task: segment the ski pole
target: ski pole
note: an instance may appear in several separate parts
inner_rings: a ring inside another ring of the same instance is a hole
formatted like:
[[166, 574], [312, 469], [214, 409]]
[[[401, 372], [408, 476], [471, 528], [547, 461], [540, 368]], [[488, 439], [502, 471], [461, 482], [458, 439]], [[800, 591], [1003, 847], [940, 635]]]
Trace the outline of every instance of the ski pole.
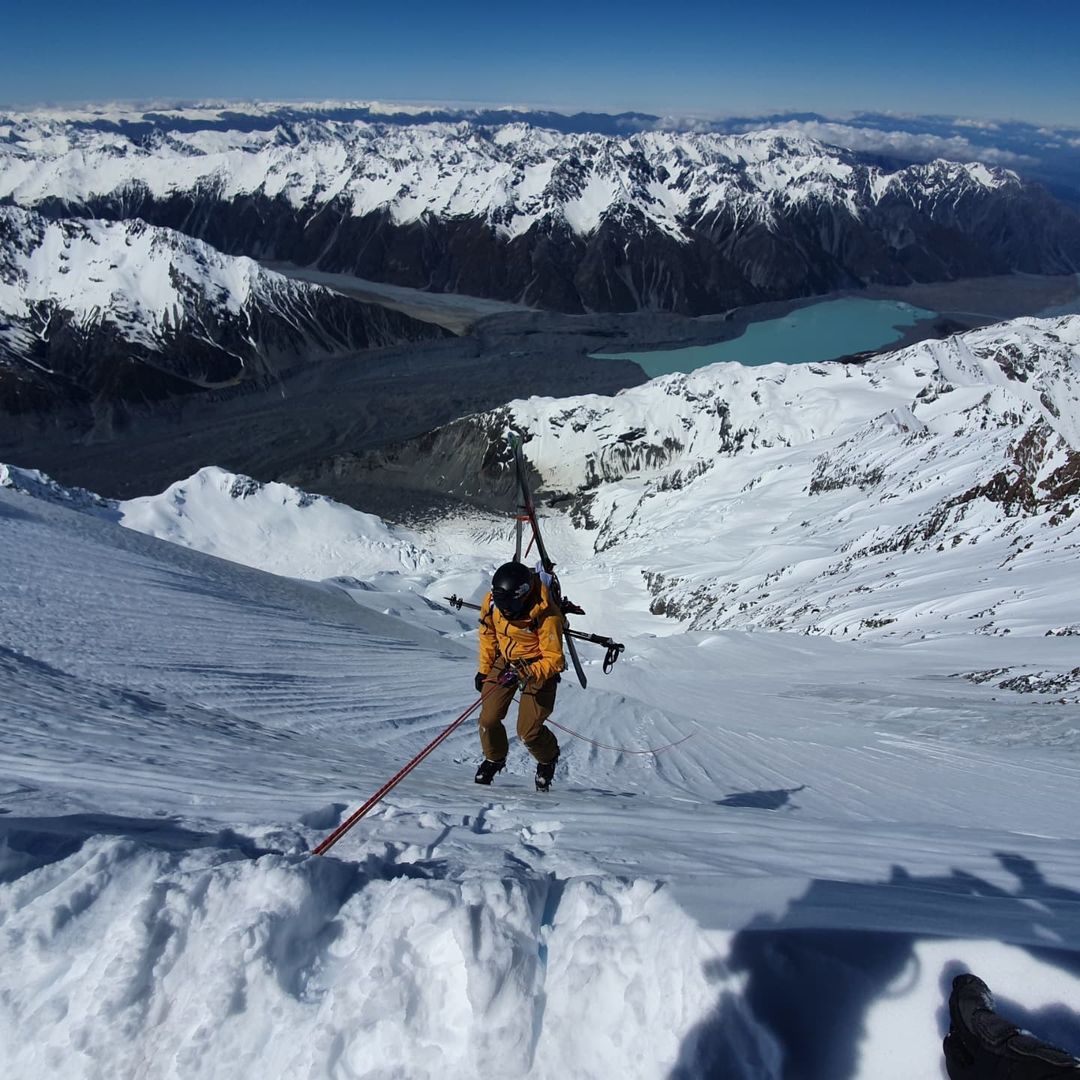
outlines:
[[[625, 648], [623, 644], [618, 643], [609, 637], [574, 630], [566, 626], [564, 630], [564, 636], [604, 646], [607, 650], [603, 664], [603, 669], [606, 674], [610, 672], [612, 668]], [[482, 606], [465, 601], [455, 594], [444, 598], [454, 609], [459, 610], [466, 608], [479, 611]]]
[[604, 646], [607, 650], [603, 664], [603, 670], [605, 674], [609, 674], [614, 665], [625, 648], [623, 644], [617, 643], [608, 637], [566, 629], [565, 633], [577, 639]]
[[353, 827], [358, 821], [403, 779], [432, 751], [478, 708], [484, 700], [485, 694], [481, 694], [479, 698], [389, 780], [356, 811], [336, 828], [314, 848], [312, 854], [322, 855]]

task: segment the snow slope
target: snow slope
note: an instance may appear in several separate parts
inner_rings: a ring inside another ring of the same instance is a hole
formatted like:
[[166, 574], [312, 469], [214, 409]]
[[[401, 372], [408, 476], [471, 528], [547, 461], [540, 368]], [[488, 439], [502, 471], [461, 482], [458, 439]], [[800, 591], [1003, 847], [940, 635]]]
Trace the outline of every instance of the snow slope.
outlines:
[[172, 320], [177, 323], [191, 296], [220, 303], [234, 317], [249, 305], [261, 288], [265, 299], [270, 282], [285, 290], [297, 287], [262, 269], [250, 259], [229, 257], [173, 231], [137, 223], [121, 224], [97, 221], [49, 221], [17, 207], [0, 208], [0, 227], [9, 241], [2, 250], [4, 260], [0, 282], [0, 310], [17, 319], [28, 319], [33, 305], [48, 301], [84, 320], [106, 318], [115, 321], [130, 341], [153, 344]]
[[[403, 315], [345, 297], [317, 284], [297, 281], [266, 270], [250, 258], [230, 256], [175, 230], [151, 226], [141, 221], [53, 220], [15, 206], [0, 206], [0, 404], [17, 413], [32, 407], [40, 409], [68, 394], [100, 393], [107, 401], [145, 396], [151, 399], [262, 378], [284, 367], [382, 345], [437, 336], [441, 332]], [[26, 383], [43, 384], [46, 393], [35, 398]]]
[[511, 530], [505, 519], [464, 513], [458, 521], [442, 519], [437, 537], [423, 536], [322, 496], [304, 492], [281, 483], [264, 483], [211, 465], [157, 495], [122, 501], [105, 499], [88, 490], [67, 488], [38, 471], [0, 464], [0, 486], [41, 500], [95, 514], [128, 528], [181, 546], [275, 574], [313, 581], [330, 580], [364, 606], [396, 616], [408, 611], [433, 628], [461, 630], [459, 621], [442, 602], [449, 592], [461, 592], [478, 600], [483, 591], [479, 586], [498, 564], [494, 546], [508, 544]]
[[[364, 589], [274, 576], [120, 527], [111, 508], [9, 470], [0, 489], [0, 654], [9, 737], [0, 744], [0, 1053], [4, 1075], [470, 1077], [704, 1077], [921, 1080], [940, 1076], [943, 987], [960, 966], [979, 971], [1022, 1021], [1080, 1049], [1080, 858], [1077, 842], [1079, 760], [1052, 736], [1064, 710], [1039, 694], [1020, 698], [954, 673], [1021, 662], [1065, 666], [1076, 651], [1068, 637], [950, 635], [933, 640], [850, 642], [824, 636], [705, 631], [628, 637], [628, 655], [606, 679], [593, 662], [588, 692], [563, 681], [556, 721], [618, 751], [567, 736], [553, 794], [536, 797], [520, 746], [492, 789], [474, 787], [475, 735], [460, 730], [324, 859], [307, 856], [310, 846], [471, 702], [475, 654], [468, 621], [412, 606], [406, 622], [354, 603]], [[237, 535], [238, 511], [270, 527], [311, 512], [271, 485], [238, 497], [210, 470], [154, 502], [120, 508], [142, 524], [237, 555], [247, 536], [259, 558], [258, 527]], [[478, 521], [457, 572], [464, 580], [506, 553], [506, 534]], [[401, 581], [455, 573], [448, 540], [462, 524], [448, 526], [430, 562], [398, 570]], [[363, 518], [355, 558], [373, 543], [416, 543]], [[658, 755], [629, 753], [690, 735], [690, 742]], [[295, 565], [312, 564], [313, 538], [301, 539]], [[566, 543], [568, 583], [585, 550]], [[318, 524], [332, 534], [343, 518], [325, 506]], [[294, 535], [272, 543], [282, 570]]]

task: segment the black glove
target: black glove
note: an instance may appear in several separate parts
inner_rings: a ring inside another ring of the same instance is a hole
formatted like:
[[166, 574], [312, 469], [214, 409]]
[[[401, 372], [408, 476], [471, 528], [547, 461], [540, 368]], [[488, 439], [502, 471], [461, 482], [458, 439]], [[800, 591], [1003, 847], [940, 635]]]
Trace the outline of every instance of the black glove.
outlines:
[[1039, 1041], [995, 1013], [993, 996], [984, 982], [973, 974], [963, 974], [955, 977], [949, 1002], [950, 1028], [943, 1045], [948, 1075], [953, 1080], [1080, 1080], [1080, 1062], [1067, 1053]]
[[474, 679], [474, 685], [477, 692], [481, 694], [487, 675], [482, 672], [477, 672]]

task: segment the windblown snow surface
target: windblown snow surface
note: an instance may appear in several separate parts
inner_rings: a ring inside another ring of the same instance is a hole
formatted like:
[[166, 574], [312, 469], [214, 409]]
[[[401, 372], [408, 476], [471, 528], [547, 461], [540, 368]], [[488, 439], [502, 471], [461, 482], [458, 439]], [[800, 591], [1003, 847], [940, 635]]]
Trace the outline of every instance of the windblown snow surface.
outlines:
[[[0, 749], [0, 1068], [11, 1077], [630, 1077], [825, 1080], [940, 1078], [945, 989], [956, 970], [976, 970], [998, 993], [1001, 1009], [1047, 1037], [1080, 1050], [1080, 770], [1076, 685], [1035, 679], [1024, 693], [1003, 684], [1016, 672], [1073, 672], [1077, 629], [1060, 618], [1076, 595], [1076, 547], [1060, 495], [1077, 412], [1066, 390], [1079, 364], [1070, 324], [1022, 324], [998, 330], [1032, 364], [1019, 384], [971, 361], [929, 402], [925, 394], [904, 424], [873, 423], [954, 354], [902, 352], [854, 375], [824, 364], [819, 375], [722, 365], [691, 376], [736, 407], [733, 386], [748, 376], [784, 436], [713, 451], [714, 468], [658, 459], [589, 483], [605, 525], [585, 530], [552, 513], [545, 522], [568, 592], [590, 611], [576, 625], [625, 640], [627, 654], [607, 677], [587, 644], [588, 691], [564, 678], [555, 717], [563, 752], [552, 793], [537, 795], [520, 745], [491, 789], [471, 784], [478, 749], [471, 724], [461, 728], [323, 858], [308, 854], [320, 839], [473, 701], [473, 621], [436, 606], [452, 590], [476, 600], [492, 567], [510, 554], [508, 522], [472, 515], [413, 533], [293, 490], [207, 469], [156, 498], [116, 504], [60, 488], [39, 474], [0, 468], [0, 662], [6, 735]], [[823, 572], [842, 556], [853, 512], [892, 536], [903, 504], [915, 516], [968, 489], [1041, 419], [1048, 425], [1030, 481], [1060, 481], [1014, 514], [987, 489], [929, 545], [885, 546], [857, 562], [852, 589], [823, 592], [817, 619], [775, 627], [748, 607], [721, 626], [709, 605], [672, 616], [682, 594], [798, 564], [772, 581], [779, 599], [804, 597], [813, 579], [795, 538], [809, 533]], [[1022, 572], [1026, 594], [981, 620], [915, 617], [932, 581], [948, 610], [965, 610], [973, 580], [995, 589]], [[513, 403], [517, 418], [609, 408], [612, 446], [648, 387], [604, 400]], [[536, 437], [527, 449], [549, 487], [578, 467], [555, 441]], [[909, 577], [890, 625], [867, 619], [858, 585], [882, 589]], [[851, 461], [908, 477], [890, 500], [875, 482], [827, 484]], [[666, 591], [667, 618], [651, 614], [642, 570], [684, 578], [691, 563], [701, 579]], [[969, 421], [935, 487], [918, 471], [947, 452], [949, 398]], [[1025, 529], [1040, 563], [999, 565], [1009, 523]], [[837, 379], [831, 411], [788, 379]], [[660, 415], [672, 381], [650, 383]], [[997, 422], [1013, 405], [1013, 440]], [[982, 338], [955, 344], [971, 360]], [[980, 540], [952, 545], [956, 528]]]

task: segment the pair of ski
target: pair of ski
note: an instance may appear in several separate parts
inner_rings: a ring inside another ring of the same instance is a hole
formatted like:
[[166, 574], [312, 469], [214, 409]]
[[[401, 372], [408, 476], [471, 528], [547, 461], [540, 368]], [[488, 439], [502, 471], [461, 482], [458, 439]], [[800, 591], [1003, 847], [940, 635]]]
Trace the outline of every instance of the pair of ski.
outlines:
[[[509, 435], [509, 443], [514, 455], [519, 503], [519, 510], [516, 523], [516, 537], [515, 562], [522, 562], [523, 526], [527, 521], [532, 531], [532, 541], [535, 545], [545, 574], [551, 581], [550, 590], [552, 598], [564, 613], [564, 623], [568, 627], [565, 614], [568, 609], [583, 613], [581, 609], [563, 600], [559, 581], [554, 569], [555, 565], [547, 550], [542, 537], [536, 515], [535, 506], [528, 483], [523, 450], [523, 441], [519, 433], [511, 431]], [[566, 634], [564, 641], [581, 688], [587, 688], [587, 680], [578, 655], [573, 636]]]

